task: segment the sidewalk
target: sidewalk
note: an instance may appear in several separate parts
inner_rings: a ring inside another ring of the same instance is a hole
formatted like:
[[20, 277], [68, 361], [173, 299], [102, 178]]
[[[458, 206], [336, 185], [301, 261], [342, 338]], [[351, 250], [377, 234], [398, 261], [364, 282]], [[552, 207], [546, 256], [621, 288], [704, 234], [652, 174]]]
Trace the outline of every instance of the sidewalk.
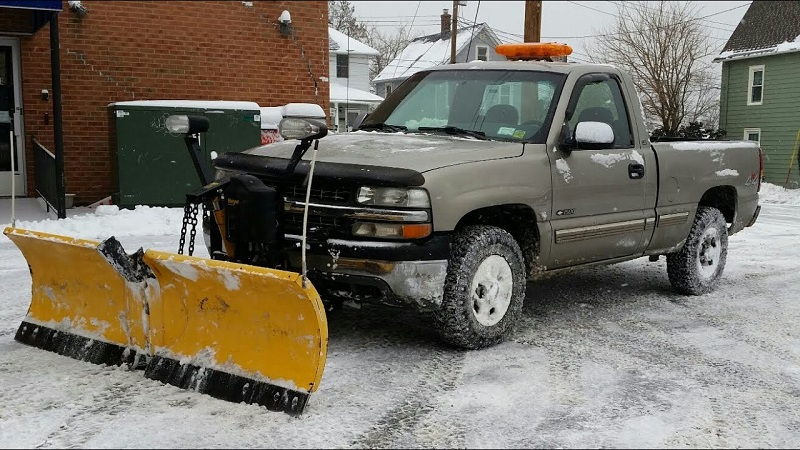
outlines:
[[[17, 221], [36, 221], [57, 218], [55, 211], [51, 209], [49, 213], [44, 209], [42, 200], [32, 197], [24, 197], [20, 198], [16, 198], [16, 217]], [[11, 199], [3, 196], [0, 200], [0, 230], [11, 223]], [[78, 207], [65, 210], [68, 217], [92, 211], [86, 207]]]

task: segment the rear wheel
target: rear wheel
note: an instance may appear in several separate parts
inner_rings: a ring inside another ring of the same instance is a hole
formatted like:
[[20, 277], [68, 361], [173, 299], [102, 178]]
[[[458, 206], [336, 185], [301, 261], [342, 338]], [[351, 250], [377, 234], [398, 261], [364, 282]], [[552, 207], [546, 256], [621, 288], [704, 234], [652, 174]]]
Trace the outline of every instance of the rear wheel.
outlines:
[[526, 280], [524, 259], [518, 244], [509, 233], [497, 227], [479, 225], [467, 227], [456, 235], [451, 248], [442, 306], [433, 314], [438, 330], [443, 339], [449, 343], [462, 348], [475, 349], [493, 345], [502, 341], [519, 314], [524, 301]]
[[712, 291], [718, 284], [726, 263], [728, 238], [726, 222], [724, 217], [718, 209], [710, 207], [700, 207], [697, 212], [696, 217], [686, 241], [681, 251], [667, 255], [667, 267], [669, 279], [674, 289], [681, 293], [691, 295], [699, 295]]

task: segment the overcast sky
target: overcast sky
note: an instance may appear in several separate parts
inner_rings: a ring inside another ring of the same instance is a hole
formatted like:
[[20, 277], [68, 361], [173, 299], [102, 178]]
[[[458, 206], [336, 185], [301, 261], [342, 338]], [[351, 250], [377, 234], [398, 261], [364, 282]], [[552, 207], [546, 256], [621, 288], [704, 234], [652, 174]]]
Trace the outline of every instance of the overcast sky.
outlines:
[[[542, 41], [553, 40], [570, 44], [574, 50], [574, 60], [587, 60], [586, 45], [593, 37], [578, 37], [596, 34], [613, 23], [618, 1], [558, 1], [544, 0], [542, 10]], [[452, 9], [452, 1], [354, 1], [356, 14], [371, 25], [383, 27], [395, 27], [400, 23], [410, 24], [414, 21], [414, 32], [420, 35], [435, 33], [440, 29], [439, 18], [444, 8]], [[524, 1], [486, 1], [468, 0], [465, 6], [459, 8], [459, 16], [471, 22], [475, 19], [477, 10], [477, 22], [486, 22], [497, 31], [500, 38], [508, 42], [515, 40], [522, 41], [524, 22]], [[731, 33], [746, 11], [750, 1], [699, 1], [690, 3], [698, 10], [698, 17], [713, 15], [702, 22], [717, 50], [721, 50]]]

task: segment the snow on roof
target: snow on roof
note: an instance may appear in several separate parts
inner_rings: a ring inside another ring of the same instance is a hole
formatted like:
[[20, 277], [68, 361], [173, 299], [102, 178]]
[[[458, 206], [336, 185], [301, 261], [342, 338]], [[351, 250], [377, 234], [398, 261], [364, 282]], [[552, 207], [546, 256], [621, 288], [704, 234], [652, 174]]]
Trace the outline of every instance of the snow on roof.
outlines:
[[330, 99], [331, 103], [345, 103], [345, 102], [361, 104], [374, 104], [382, 102], [384, 99], [379, 96], [366, 91], [361, 90], [350, 87], [349, 90], [346, 86], [336, 83], [330, 83]]
[[130, 106], [153, 107], [187, 108], [208, 109], [237, 110], [259, 110], [259, 106], [256, 102], [238, 101], [218, 101], [196, 100], [140, 100], [138, 101], [128, 101], [109, 103], [109, 106]]
[[800, 51], [800, 34], [791, 41], [785, 41], [776, 45], [765, 48], [742, 50], [726, 51], [719, 54], [713, 61], [716, 62], [727, 60], [731, 60], [751, 58], [762, 56], [773, 55]]
[[[451, 46], [449, 33], [440, 33], [421, 37], [411, 41], [408, 46], [374, 78], [373, 82], [394, 79], [404, 79], [422, 70], [448, 63], [450, 58], [450, 52]], [[496, 42], [500, 42], [485, 23], [458, 29], [456, 37], [456, 53], [458, 53], [468, 45], [473, 35], [473, 27], [475, 30], [474, 34], [476, 38], [482, 31], [487, 31]]]
[[348, 48], [349, 50], [349, 54], [360, 54], [372, 56], [380, 55], [378, 51], [359, 41], [346, 35], [335, 29], [329, 27], [329, 52], [337, 54], [348, 54]]

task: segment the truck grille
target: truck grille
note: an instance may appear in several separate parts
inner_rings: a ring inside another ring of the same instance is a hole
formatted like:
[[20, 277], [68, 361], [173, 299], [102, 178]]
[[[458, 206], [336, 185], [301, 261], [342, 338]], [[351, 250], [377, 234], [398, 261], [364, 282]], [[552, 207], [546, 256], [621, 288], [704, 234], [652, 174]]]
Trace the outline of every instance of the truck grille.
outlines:
[[[312, 214], [308, 216], [309, 237], [313, 240], [324, 240], [328, 238], [347, 238], [351, 236], [352, 220]], [[338, 185], [327, 182], [314, 182], [311, 190], [310, 203], [316, 203], [332, 205], [354, 205], [355, 187], [347, 185]], [[295, 212], [285, 212], [283, 218], [284, 232], [287, 234], [302, 235], [302, 228], [303, 214]], [[305, 202], [306, 186], [301, 183], [281, 185], [285, 198], [290, 201]], [[268, 186], [276, 183], [267, 181]]]
[[[308, 223], [309, 236], [313, 238], [325, 239], [339, 237], [349, 237], [352, 224], [348, 219], [309, 214]], [[300, 213], [286, 213], [284, 216], [284, 230], [286, 234], [302, 235], [302, 227], [303, 215]]]
[[[311, 203], [344, 204], [348, 204], [352, 202], [354, 189], [350, 187], [343, 187], [328, 185], [318, 185], [315, 183], [312, 187], [310, 195], [310, 199]], [[290, 200], [301, 201], [305, 201], [306, 190], [306, 186], [299, 184], [287, 186], [286, 195]]]

